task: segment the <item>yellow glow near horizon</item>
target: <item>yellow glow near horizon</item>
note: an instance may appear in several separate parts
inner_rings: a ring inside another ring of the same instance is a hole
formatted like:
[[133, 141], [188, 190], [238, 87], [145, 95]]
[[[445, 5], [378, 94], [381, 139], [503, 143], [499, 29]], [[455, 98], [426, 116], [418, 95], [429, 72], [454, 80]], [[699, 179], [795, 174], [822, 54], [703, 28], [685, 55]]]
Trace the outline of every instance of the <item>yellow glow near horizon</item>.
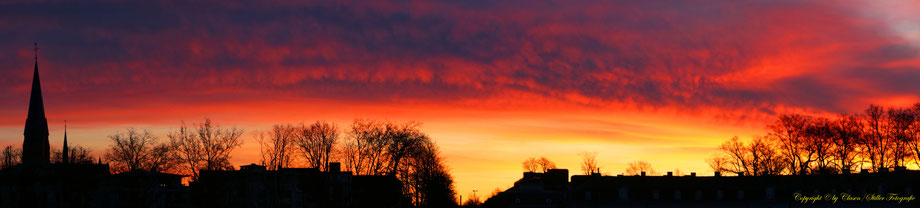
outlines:
[[[597, 152], [601, 171], [613, 175], [622, 173], [628, 163], [637, 160], [649, 161], [660, 172], [679, 170], [685, 173], [696, 172], [700, 175], [711, 175], [704, 159], [714, 153], [717, 145], [734, 135], [745, 137], [761, 132], [763, 122], [730, 120], [715, 118], [705, 112], [687, 113], [664, 109], [653, 111], [642, 111], [621, 109], [571, 106], [565, 109], [536, 110], [532, 109], [515, 110], [506, 108], [473, 110], [467, 108], [432, 105], [374, 105], [347, 103], [309, 102], [322, 104], [303, 105], [303, 101], [286, 103], [273, 101], [261, 103], [238, 103], [231, 105], [214, 107], [206, 115], [222, 126], [233, 126], [245, 129], [244, 144], [233, 152], [232, 163], [236, 166], [259, 162], [259, 145], [254, 139], [258, 132], [266, 130], [274, 123], [295, 123], [322, 120], [333, 122], [344, 128], [355, 118], [386, 120], [397, 122], [423, 121], [422, 129], [437, 142], [447, 165], [454, 177], [456, 190], [465, 197], [478, 189], [478, 195], [484, 197], [497, 188], [506, 189], [523, 174], [520, 162], [527, 158], [544, 156], [554, 161], [559, 168], [569, 169], [570, 175], [581, 174], [579, 152]], [[130, 127], [150, 130], [164, 141], [166, 133], [177, 127], [182, 119], [187, 123], [201, 122], [202, 117], [180, 117], [171, 122], [144, 124], [142, 120], [114, 122], [82, 122], [78, 119], [69, 119], [69, 139], [71, 143], [89, 147], [99, 156], [108, 146], [107, 135]], [[63, 130], [57, 111], [51, 109], [49, 116], [52, 146], [60, 146]], [[300, 108], [272, 108], [297, 110], [281, 112], [277, 110], [249, 107], [262, 105], [301, 106]], [[3, 127], [0, 131], [3, 135], [16, 135], [22, 127]], [[3, 145], [10, 144], [19, 145], [21, 138], [12, 137], [1, 140]], [[135, 112], [158, 112], [164, 109], [140, 109]], [[71, 117], [79, 116], [73, 113], [61, 113]], [[338, 104], [340, 108], [329, 108]]]

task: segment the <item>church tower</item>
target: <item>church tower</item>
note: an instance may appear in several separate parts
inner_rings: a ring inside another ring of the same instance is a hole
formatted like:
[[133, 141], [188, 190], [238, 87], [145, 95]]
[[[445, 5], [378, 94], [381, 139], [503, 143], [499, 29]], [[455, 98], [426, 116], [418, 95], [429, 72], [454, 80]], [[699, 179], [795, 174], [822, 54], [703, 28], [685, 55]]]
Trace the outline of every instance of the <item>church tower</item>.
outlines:
[[24, 134], [24, 139], [22, 147], [22, 165], [44, 165], [49, 163], [50, 154], [49, 153], [49, 133], [47, 121], [45, 116], [39, 76], [38, 70], [37, 57], [38, 48], [36, 43], [34, 48], [35, 52], [35, 63], [28, 114], [25, 125]]
[[67, 140], [67, 130], [66, 119], [65, 121], [65, 127], [63, 143], [62, 154], [62, 158], [61, 162], [65, 165], [71, 164], [70, 163], [70, 158], [69, 160], [70, 152]]

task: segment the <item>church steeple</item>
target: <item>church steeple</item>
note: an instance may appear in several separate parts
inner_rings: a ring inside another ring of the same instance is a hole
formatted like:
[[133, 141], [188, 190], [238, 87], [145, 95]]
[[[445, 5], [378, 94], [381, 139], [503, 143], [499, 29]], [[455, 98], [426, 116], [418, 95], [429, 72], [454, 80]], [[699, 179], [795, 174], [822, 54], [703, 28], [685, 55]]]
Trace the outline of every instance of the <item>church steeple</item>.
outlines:
[[38, 68], [37, 55], [38, 51], [37, 42], [34, 49], [35, 51], [33, 78], [31, 93], [30, 102], [28, 114], [30, 117], [34, 115], [35, 116], [45, 117], [44, 116], [43, 100], [42, 96]]
[[34, 48], [35, 52], [35, 62], [29, 107], [24, 132], [24, 139], [22, 149], [22, 161], [23, 165], [41, 165], [49, 163], [49, 143], [48, 138], [49, 134], [47, 122], [45, 116], [39, 76], [37, 58], [38, 48], [36, 43]]
[[67, 139], [67, 130], [66, 119], [65, 122], [65, 127], [63, 144], [62, 151], [62, 163], [66, 165], [71, 163], [69, 157], [70, 153], [68, 144]]

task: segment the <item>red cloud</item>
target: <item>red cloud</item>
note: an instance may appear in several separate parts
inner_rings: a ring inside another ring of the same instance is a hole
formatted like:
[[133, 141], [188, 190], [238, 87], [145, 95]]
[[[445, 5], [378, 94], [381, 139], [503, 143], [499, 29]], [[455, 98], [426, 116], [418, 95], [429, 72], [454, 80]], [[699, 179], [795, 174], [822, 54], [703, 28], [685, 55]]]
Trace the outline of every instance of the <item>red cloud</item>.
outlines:
[[[151, 100], [168, 100], [170, 105], [210, 105], [214, 101], [194, 98], [199, 94], [222, 100], [272, 99], [260, 96], [265, 94], [303, 98], [317, 98], [394, 103], [407, 102], [484, 104], [503, 103], [525, 106], [535, 103], [520, 97], [596, 107], [623, 105], [651, 108], [696, 110], [718, 108], [729, 112], [748, 109], [767, 114], [790, 108], [821, 112], [851, 111], [881, 97], [892, 97], [920, 93], [912, 78], [920, 78], [917, 69], [918, 48], [886, 27], [887, 20], [859, 14], [849, 7], [818, 2], [781, 1], [752, 3], [722, 2], [700, 5], [684, 2], [553, 1], [461, 2], [375, 2], [232, 4], [228, 6], [207, 5], [208, 9], [193, 12], [178, 3], [85, 3], [72, 6], [88, 8], [98, 4], [121, 12], [84, 13], [76, 12], [47, 13], [32, 28], [19, 24], [4, 24], [5, 31], [18, 31], [4, 40], [15, 49], [13, 42], [43, 34], [53, 40], [44, 45], [42, 71], [48, 78], [48, 95], [77, 94], [86, 97], [77, 102], [97, 103], [89, 100], [118, 98], [135, 99], [115, 102], [135, 107]], [[6, 80], [3, 106], [21, 106], [27, 83], [29, 53], [16, 48], [5, 62], [18, 64], [2, 66]], [[23, 3], [11, 5], [24, 11], [67, 6]], [[7, 19], [23, 16], [26, 12], [12, 12], [2, 18]], [[885, 80], [902, 76], [893, 83]]]

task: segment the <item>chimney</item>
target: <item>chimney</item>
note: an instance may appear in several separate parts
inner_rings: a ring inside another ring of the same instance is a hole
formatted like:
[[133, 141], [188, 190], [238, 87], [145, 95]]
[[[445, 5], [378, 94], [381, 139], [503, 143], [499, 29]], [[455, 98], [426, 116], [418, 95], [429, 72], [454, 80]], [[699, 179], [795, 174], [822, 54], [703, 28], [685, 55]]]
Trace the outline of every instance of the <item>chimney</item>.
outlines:
[[641, 174], [641, 176], [646, 176], [646, 172], [642, 171]]
[[696, 173], [695, 172], [691, 172], [690, 175], [690, 177], [695, 177], [696, 175]]
[[328, 165], [328, 172], [330, 172], [337, 173], [341, 171], [341, 167], [340, 163], [336, 162], [330, 162]]
[[721, 172], [717, 171], [715, 172], [714, 173], [714, 177], [721, 177]]
[[867, 169], [861, 169], [860, 174], [868, 174], [869, 172], [869, 170]]
[[736, 174], [740, 177], [743, 177], [744, 176], [744, 172], [739, 172]]
[[670, 171], [668, 171], [667, 174], [667, 176], [673, 176], [673, 173]]

